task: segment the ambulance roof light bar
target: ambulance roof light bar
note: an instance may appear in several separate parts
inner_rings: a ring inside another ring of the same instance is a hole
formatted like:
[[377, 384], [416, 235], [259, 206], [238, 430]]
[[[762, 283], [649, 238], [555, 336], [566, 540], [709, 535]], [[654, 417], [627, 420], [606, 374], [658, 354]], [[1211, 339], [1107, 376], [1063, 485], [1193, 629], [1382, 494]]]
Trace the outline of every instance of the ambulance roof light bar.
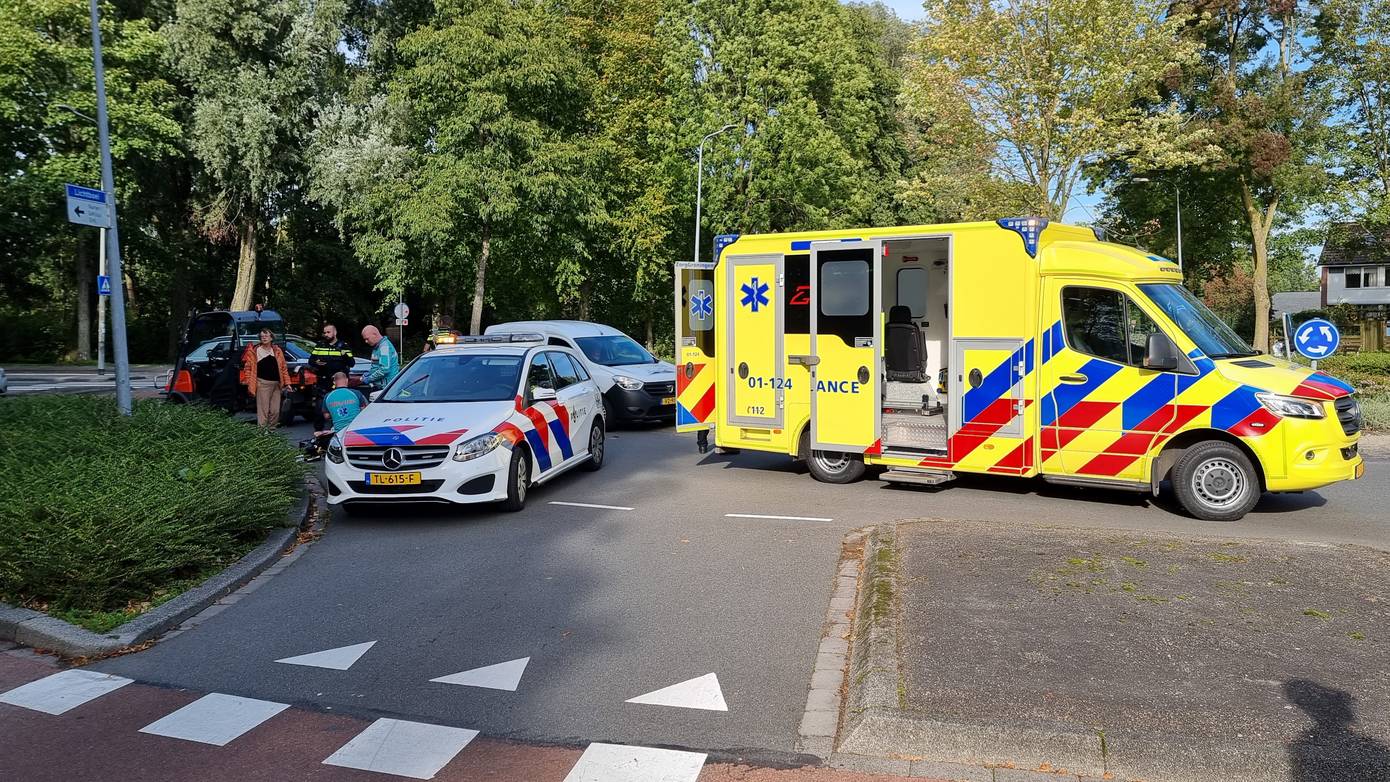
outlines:
[[519, 332], [515, 333], [484, 335], [466, 335], [458, 336], [453, 344], [463, 345], [478, 344], [540, 343], [546, 343], [546, 336], [538, 332]]
[[1032, 257], [1036, 257], [1039, 236], [1049, 223], [1048, 218], [1034, 217], [1016, 217], [997, 220], [997, 224], [1001, 227], [1019, 234], [1024, 243], [1025, 251]]

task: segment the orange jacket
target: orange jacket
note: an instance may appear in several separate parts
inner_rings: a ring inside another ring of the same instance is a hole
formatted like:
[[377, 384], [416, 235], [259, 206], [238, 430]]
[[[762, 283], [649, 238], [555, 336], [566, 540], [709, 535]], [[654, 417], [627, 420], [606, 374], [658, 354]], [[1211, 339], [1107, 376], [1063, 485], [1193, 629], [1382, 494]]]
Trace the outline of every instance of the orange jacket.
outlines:
[[[260, 343], [253, 343], [247, 347], [242, 356], [241, 369], [241, 381], [254, 396], [257, 383], [257, 361], [256, 350]], [[278, 345], [272, 345], [271, 348], [274, 354], [278, 367], [282, 388], [290, 386], [290, 379], [283, 349]]]

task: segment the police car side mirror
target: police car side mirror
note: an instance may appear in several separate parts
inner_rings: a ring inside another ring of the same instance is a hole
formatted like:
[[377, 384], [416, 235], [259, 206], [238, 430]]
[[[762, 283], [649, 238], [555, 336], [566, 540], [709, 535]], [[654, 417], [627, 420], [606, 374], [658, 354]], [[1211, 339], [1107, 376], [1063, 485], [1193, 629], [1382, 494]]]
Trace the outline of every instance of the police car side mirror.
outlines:
[[1146, 369], [1161, 371], [1173, 371], [1178, 369], [1180, 364], [1180, 355], [1176, 345], [1166, 334], [1159, 332], [1149, 334], [1144, 364]]
[[372, 391], [368, 396], [368, 401], [373, 402], [377, 400], [379, 396], [383, 393], [384, 389], [380, 390]]
[[531, 397], [533, 401], [549, 401], [557, 399], [557, 395], [554, 389], [537, 386], [533, 386], [531, 390]]

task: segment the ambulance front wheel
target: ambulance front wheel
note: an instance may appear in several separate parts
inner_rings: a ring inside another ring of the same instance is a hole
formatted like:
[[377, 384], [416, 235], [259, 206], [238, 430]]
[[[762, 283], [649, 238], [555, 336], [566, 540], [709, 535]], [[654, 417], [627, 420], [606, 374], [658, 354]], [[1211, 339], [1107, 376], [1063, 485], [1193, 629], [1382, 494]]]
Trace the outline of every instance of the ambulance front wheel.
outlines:
[[859, 480], [865, 474], [865, 464], [858, 455], [841, 452], [812, 450], [807, 459], [808, 468], [812, 476], [818, 481], [835, 484], [846, 484]]
[[1173, 469], [1172, 483], [1179, 502], [1189, 514], [1199, 519], [1211, 521], [1231, 521], [1240, 519], [1254, 508], [1260, 497], [1261, 491], [1259, 476], [1247, 456], [1238, 448], [1226, 442], [1208, 441], [1193, 446], [1186, 451]]

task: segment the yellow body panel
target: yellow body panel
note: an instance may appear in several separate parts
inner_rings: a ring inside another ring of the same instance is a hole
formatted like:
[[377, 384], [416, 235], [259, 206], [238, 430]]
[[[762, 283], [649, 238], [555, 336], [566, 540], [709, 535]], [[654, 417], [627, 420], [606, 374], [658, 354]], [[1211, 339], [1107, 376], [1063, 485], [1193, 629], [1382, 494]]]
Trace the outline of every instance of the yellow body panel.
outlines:
[[778, 261], [740, 258], [726, 251], [723, 259], [728, 266], [726, 278], [726, 311], [730, 319], [737, 352], [735, 361], [729, 366], [733, 371], [724, 373], [727, 421], [742, 426], [777, 426], [781, 418], [779, 404], [784, 382], [779, 359], [783, 351], [777, 336], [779, 301]]
[[[784, 300], [795, 303], [795, 292], [769, 284], [767, 307], [738, 306], [755, 275], [763, 285], [777, 272], [771, 259], [804, 255], [812, 242], [948, 236], [951, 244], [950, 337], [953, 348], [949, 382], [957, 384], [946, 455], [918, 459], [884, 452], [868, 435], [877, 429], [878, 374], [874, 370], [881, 342], [857, 348], [840, 339], [816, 339], [817, 379], [836, 383], [815, 393], [822, 442], [840, 442], [872, 464], [1029, 476], [1039, 474], [1141, 484], [1152, 482], [1168, 446], [1215, 438], [1239, 442], [1256, 461], [1267, 490], [1303, 490], [1357, 477], [1363, 462], [1353, 451], [1360, 434], [1344, 434], [1332, 403], [1352, 390], [1333, 378], [1275, 359], [1259, 357], [1258, 366], [1208, 358], [1139, 288], [1138, 284], [1182, 282], [1177, 266], [1127, 247], [1097, 241], [1089, 229], [1051, 224], [1040, 233], [1036, 255], [1031, 257], [1018, 233], [987, 222], [742, 236], [723, 249], [716, 280], [715, 354], [710, 360], [716, 385], [715, 440], [720, 446], [797, 454], [811, 417], [811, 372], [788, 357], [813, 355], [808, 334], [787, 332], [778, 340], [775, 316]], [[1088, 355], [1069, 346], [1061, 316], [1059, 293], [1068, 284], [1120, 290], [1187, 354], [1197, 368], [1195, 375], [1153, 371]], [[1265, 410], [1254, 395], [1261, 390], [1322, 401], [1328, 415], [1318, 420], [1281, 418]], [[746, 363], [750, 377], [781, 378], [779, 383], [741, 383], [728, 395], [721, 386]], [[725, 268], [733, 257], [762, 256], [757, 263]], [[767, 410], [762, 425], [747, 423], [748, 411]], [[979, 369], [979, 388], [968, 386], [971, 369]], [[858, 382], [859, 366], [870, 368], [869, 383]], [[1012, 339], [1019, 348], [980, 343]]]

